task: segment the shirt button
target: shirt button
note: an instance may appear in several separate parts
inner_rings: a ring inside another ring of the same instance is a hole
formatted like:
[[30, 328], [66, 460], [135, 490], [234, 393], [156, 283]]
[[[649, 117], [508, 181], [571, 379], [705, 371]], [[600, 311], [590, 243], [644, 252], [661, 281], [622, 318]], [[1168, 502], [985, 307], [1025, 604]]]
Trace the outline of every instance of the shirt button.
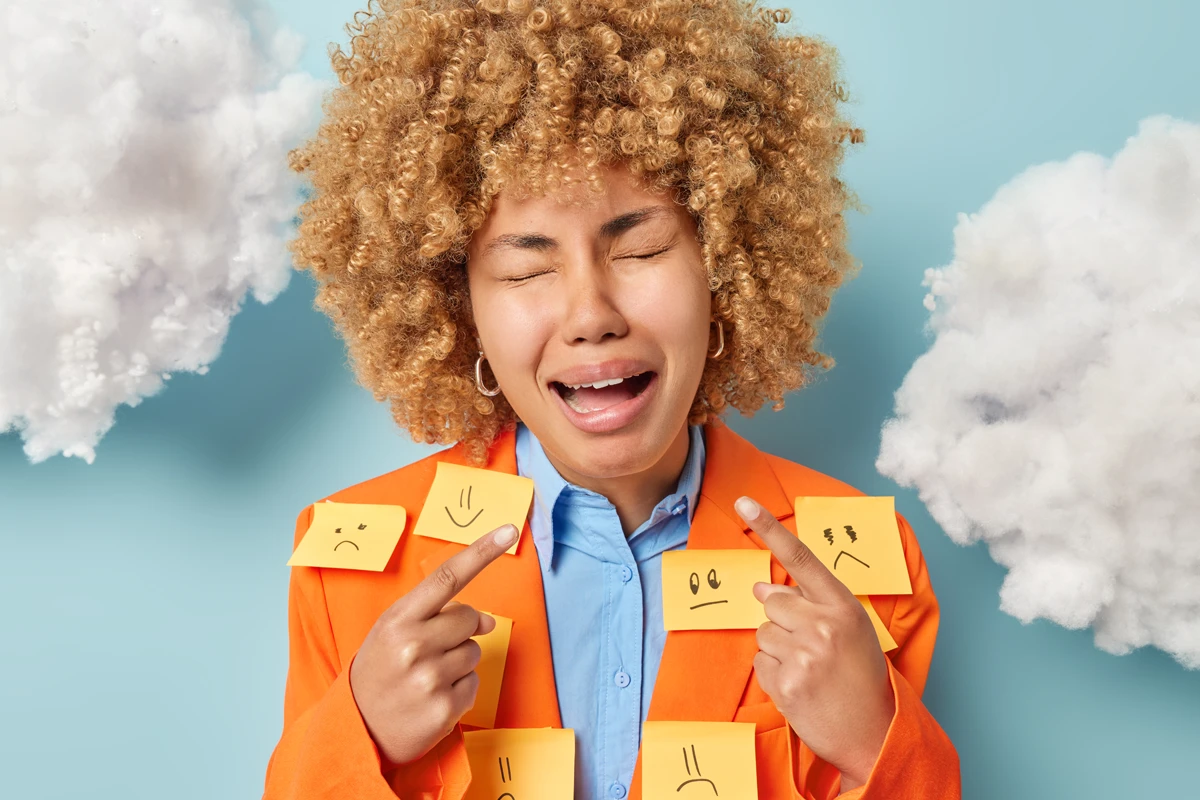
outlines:
[[625, 786], [620, 783], [614, 783], [610, 788], [610, 796], [616, 800], [621, 800], [627, 795], [627, 790]]
[[620, 572], [620, 576], [622, 581], [627, 583], [632, 579], [633, 573], [631, 568], [627, 566], [622, 566]]
[[686, 508], [686, 501], [681, 501], [675, 505], [672, 509], [672, 514], [677, 515], [682, 513]]
[[631, 681], [629, 674], [622, 670], [616, 673], [614, 677], [614, 682], [617, 687], [622, 688], [628, 687]]

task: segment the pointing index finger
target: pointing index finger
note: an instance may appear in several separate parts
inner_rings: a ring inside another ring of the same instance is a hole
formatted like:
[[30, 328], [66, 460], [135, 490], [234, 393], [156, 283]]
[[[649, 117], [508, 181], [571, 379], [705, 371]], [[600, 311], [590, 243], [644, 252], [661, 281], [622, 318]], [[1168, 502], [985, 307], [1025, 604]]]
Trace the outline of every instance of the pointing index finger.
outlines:
[[849, 591], [825, 566], [799, 538], [784, 527], [775, 517], [756, 502], [747, 497], [741, 497], [734, 504], [738, 514], [764, 542], [797, 584], [801, 591], [811, 600], [830, 598]]
[[480, 538], [463, 550], [448, 559], [410, 591], [406, 597], [408, 612], [426, 619], [436, 615], [472, 580], [511, 546], [520, 534], [514, 525], [507, 524]]

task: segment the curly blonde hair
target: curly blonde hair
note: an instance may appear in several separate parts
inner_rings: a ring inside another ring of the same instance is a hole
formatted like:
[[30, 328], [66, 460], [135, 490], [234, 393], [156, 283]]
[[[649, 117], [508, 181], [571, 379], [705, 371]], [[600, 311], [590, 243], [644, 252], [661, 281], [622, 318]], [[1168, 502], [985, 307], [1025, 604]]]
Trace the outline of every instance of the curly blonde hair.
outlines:
[[526, 197], [570, 187], [575, 168], [582, 167], [589, 192], [602, 192], [601, 166], [620, 161], [651, 190], [672, 190], [694, 217], [716, 315], [726, 331], [726, 358], [708, 361], [689, 415], [690, 424], [711, 421], [732, 405], [748, 416], [769, 399], [782, 409], [784, 394], [807, 383], [811, 367], [830, 368], [834, 360], [814, 349], [818, 323], [828, 309], [832, 293], [857, 267], [846, 251], [843, 210], [856, 201], [836, 175], [847, 142], [862, 142], [862, 133], [838, 116], [838, 103], [846, 100], [833, 47], [810, 37], [780, 35], [775, 24], [789, 21], [790, 11], [761, 9], [751, 0], [374, 0], [349, 23], [350, 54], [331, 46], [331, 61], [340, 83], [325, 100], [323, 121], [314, 137], [288, 155], [292, 170], [310, 175], [312, 188], [300, 211], [299, 235], [288, 244], [298, 269], [310, 269], [318, 283], [316, 307], [328, 314], [345, 340], [356, 379], [391, 407], [395, 421], [421, 443], [463, 442], [470, 459], [481, 464], [497, 434], [517, 421], [504, 396], [483, 397], [474, 384], [475, 336], [465, 271], [466, 247], [502, 187]]

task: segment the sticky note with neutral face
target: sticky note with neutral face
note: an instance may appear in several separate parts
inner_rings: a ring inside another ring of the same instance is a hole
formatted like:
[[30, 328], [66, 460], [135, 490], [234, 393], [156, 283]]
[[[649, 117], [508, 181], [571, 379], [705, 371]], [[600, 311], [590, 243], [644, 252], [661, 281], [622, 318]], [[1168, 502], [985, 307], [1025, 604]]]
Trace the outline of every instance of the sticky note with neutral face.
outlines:
[[664, 552], [662, 558], [663, 619], [665, 630], [755, 629], [767, 621], [763, 606], [752, 594], [755, 582], [771, 583], [769, 551], [756, 549], [730, 550], [681, 550]]
[[507, 729], [468, 731], [463, 734], [471, 775], [471, 780], [463, 800], [558, 800], [574, 797], [575, 739], [573, 729], [540, 728], [536, 729]]
[[856, 595], [879, 594], [911, 594], [912, 591], [895, 513], [893, 497], [821, 497], [808, 496], [795, 499], [795, 517], [798, 536], [818, 557], [824, 565]]
[[314, 515], [309, 527], [286, 565], [381, 571], [385, 568], [404, 530], [407, 517], [405, 508], [397, 505], [363, 504], [328, 502], [314, 503]]
[[[533, 496], [533, 482], [530, 478], [443, 462], [438, 462], [435, 478], [414, 529], [416, 535], [469, 544], [507, 523], [513, 524], [519, 532], [523, 529]], [[517, 546], [515, 542], [507, 552], [515, 554]]]
[[862, 596], [856, 597], [864, 607], [871, 621], [880, 644], [881, 648], [885, 653], [897, 648], [898, 644], [895, 642], [890, 633], [873, 607], [868, 597]]
[[716, 722], [678, 722], [646, 721], [643, 728], [642, 747], [642, 797], [647, 798], [680, 798], [684, 800], [719, 797], [723, 800], [758, 800], [754, 723]]
[[485, 728], [494, 727], [496, 714], [513, 623], [511, 619], [491, 613], [496, 622], [496, 628], [489, 634], [472, 637], [480, 646], [482, 652], [480, 661], [475, 670], [479, 678], [479, 682], [474, 706], [459, 720], [464, 724]]

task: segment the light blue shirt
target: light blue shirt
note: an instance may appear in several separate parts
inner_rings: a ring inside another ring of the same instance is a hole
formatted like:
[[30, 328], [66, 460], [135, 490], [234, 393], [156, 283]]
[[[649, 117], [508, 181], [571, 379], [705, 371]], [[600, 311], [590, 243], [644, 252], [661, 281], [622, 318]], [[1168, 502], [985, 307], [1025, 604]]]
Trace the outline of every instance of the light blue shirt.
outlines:
[[705, 449], [702, 427], [689, 427], [689, 452], [676, 489], [655, 506], [649, 518], [626, 538], [615, 508], [604, 496], [565, 481], [548, 459], [540, 443], [524, 424], [517, 427], [515, 451], [518, 473], [534, 480], [535, 500], [529, 525], [541, 566], [554, 673], [563, 727], [576, 730], [576, 800], [620, 800], [628, 794], [640, 743], [641, 723], [646, 719], [666, 637], [662, 618], [661, 553], [685, 547], [704, 471]]

